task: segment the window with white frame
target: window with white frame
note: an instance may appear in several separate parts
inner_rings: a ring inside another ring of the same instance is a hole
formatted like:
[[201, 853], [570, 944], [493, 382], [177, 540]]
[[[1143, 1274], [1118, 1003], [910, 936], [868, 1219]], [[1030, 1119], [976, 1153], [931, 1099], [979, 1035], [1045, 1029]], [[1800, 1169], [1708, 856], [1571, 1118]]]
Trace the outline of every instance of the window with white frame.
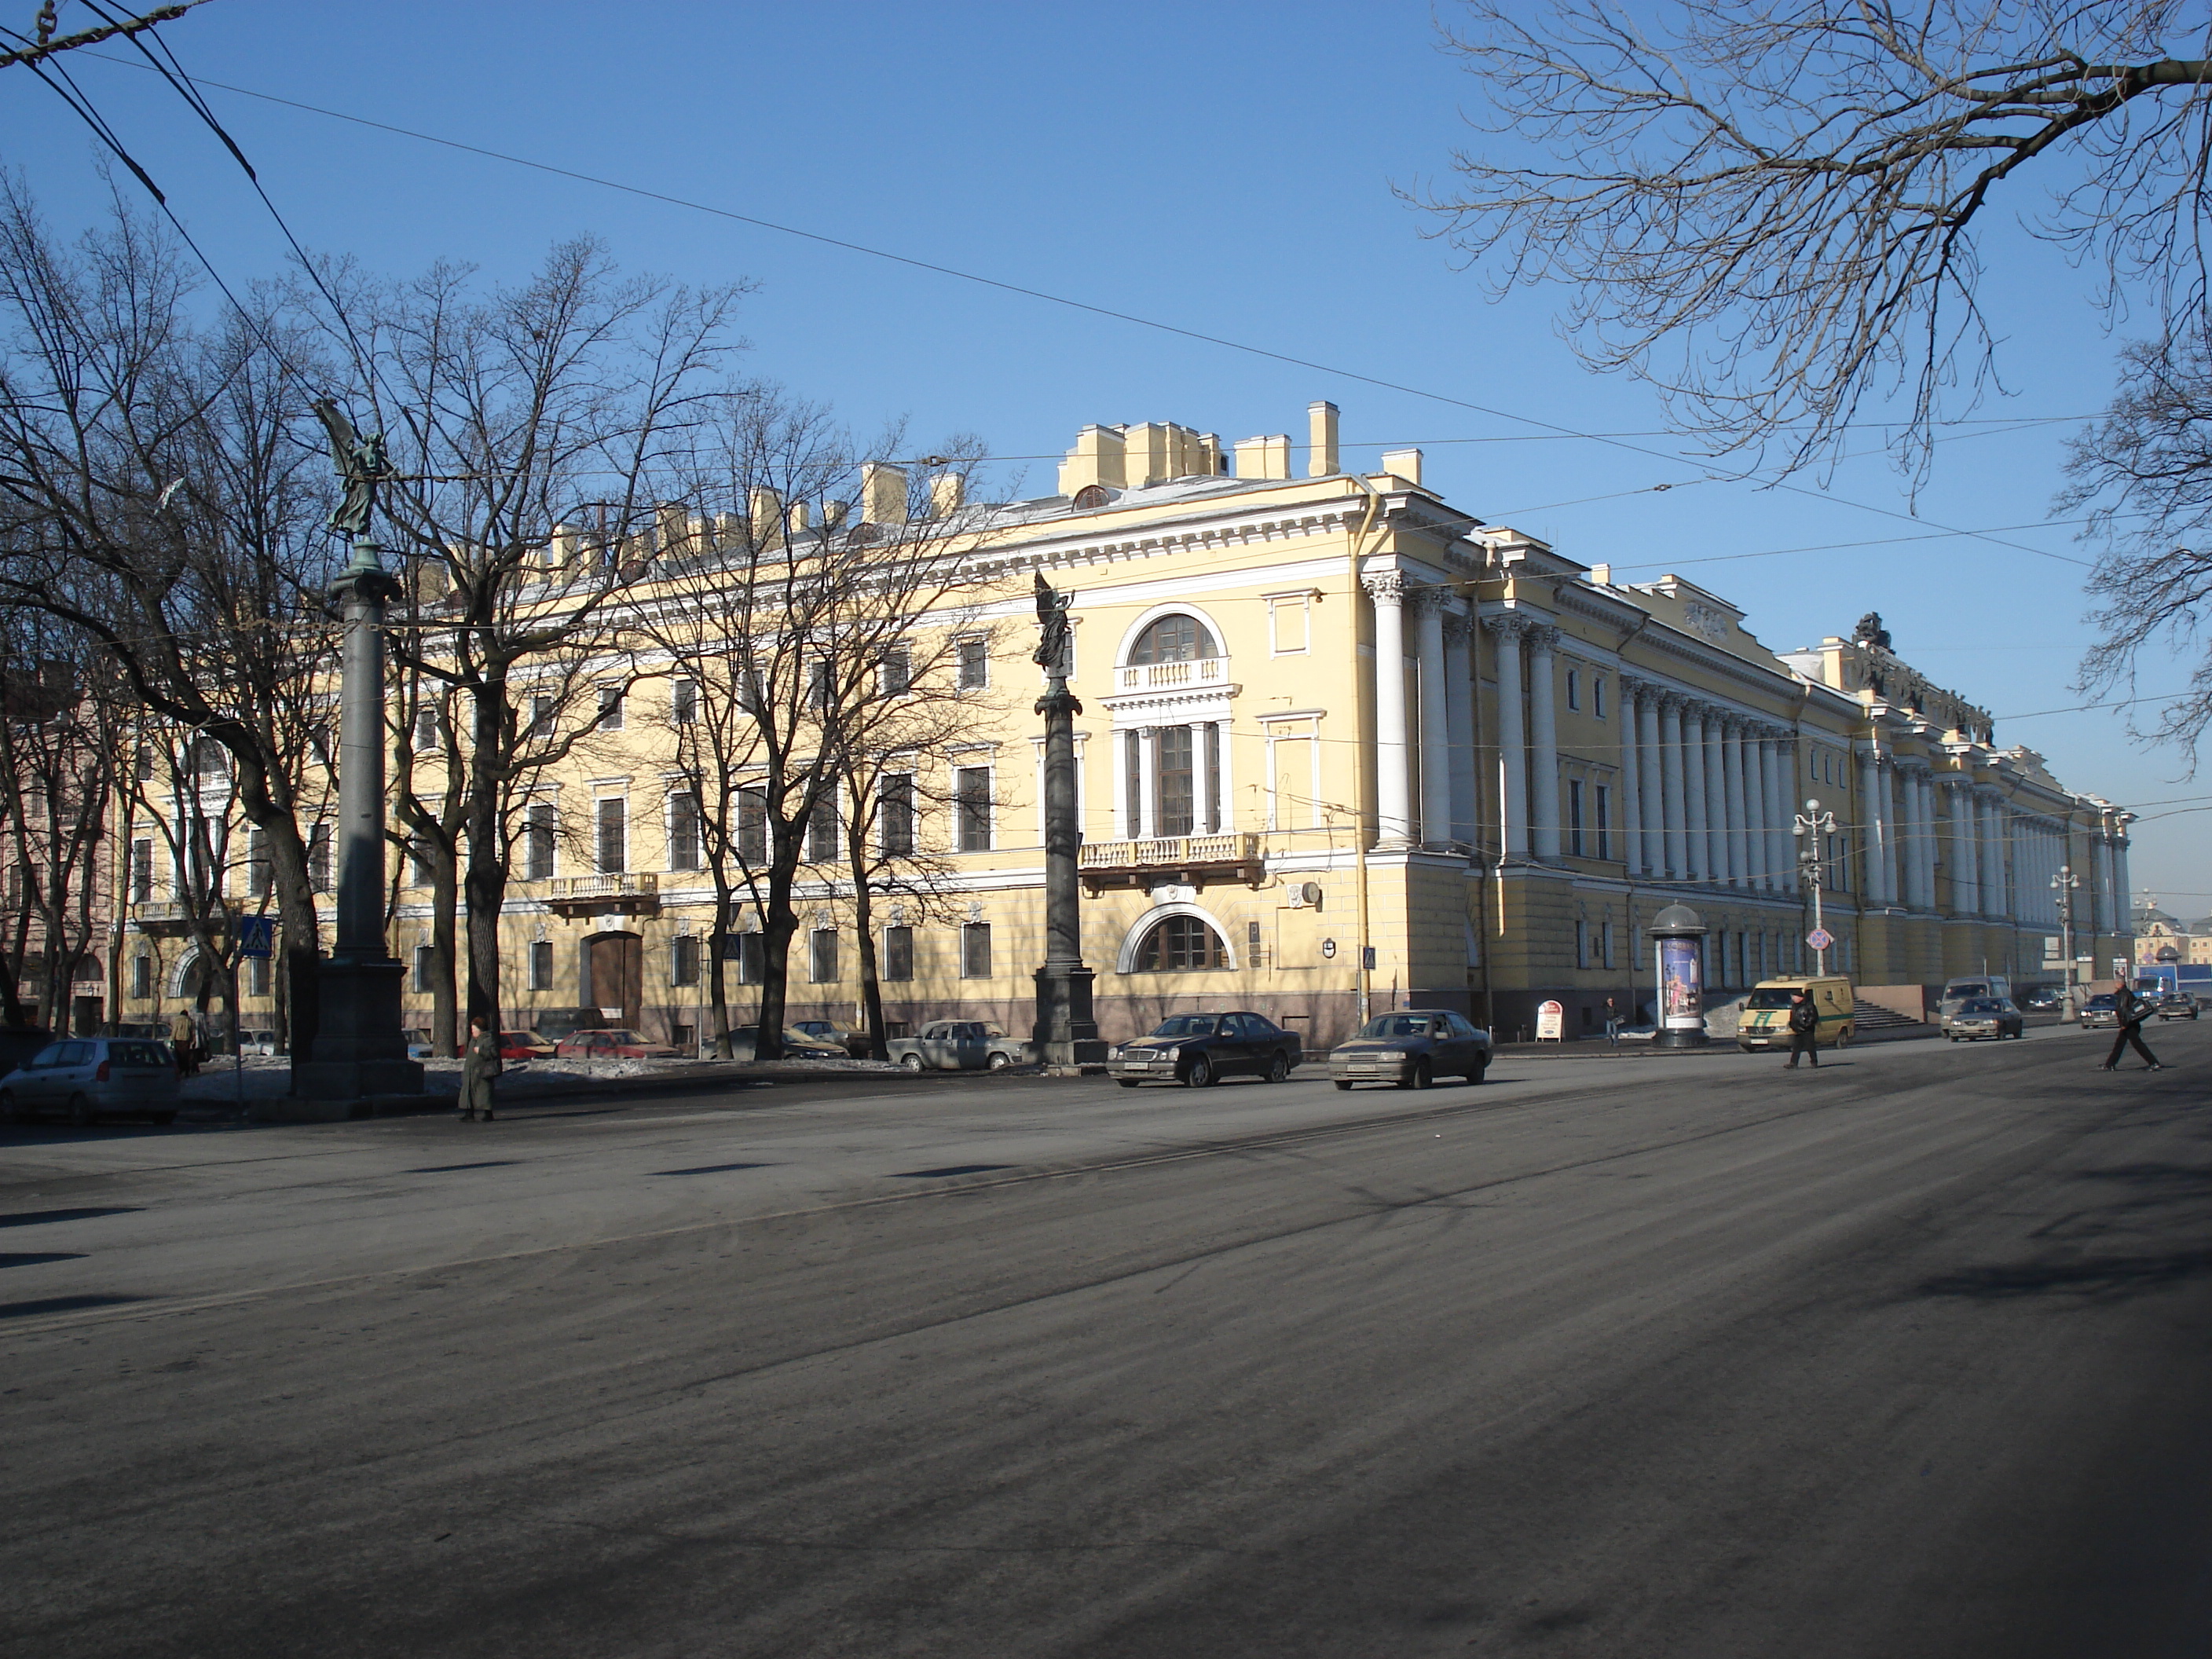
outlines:
[[553, 736], [556, 720], [556, 699], [550, 696], [534, 696], [530, 699], [531, 714], [527, 734], [530, 738], [545, 738]]
[[556, 808], [550, 803], [535, 803], [527, 809], [525, 841], [525, 879], [535, 881], [549, 880], [554, 878], [556, 865]]
[[757, 985], [765, 981], [765, 955], [764, 935], [756, 930], [726, 936], [724, 946], [726, 959], [736, 963], [738, 982], [742, 985]]
[[809, 964], [811, 982], [832, 984], [839, 980], [839, 936], [834, 928], [817, 927], [809, 933]]
[[307, 848], [308, 872], [312, 890], [318, 893], [333, 892], [333, 850], [332, 825], [327, 821], [315, 823], [312, 827]]
[[622, 797], [605, 797], [596, 800], [597, 867], [601, 873], [617, 873], [627, 870], [627, 836], [626, 799]]
[[543, 993], [552, 988], [554, 972], [554, 946], [550, 940], [540, 939], [529, 942], [527, 955], [528, 989]]
[[696, 987], [700, 979], [700, 956], [699, 941], [696, 935], [680, 934], [672, 939], [670, 945], [670, 983], [676, 988]]
[[413, 747], [417, 753], [434, 753], [439, 747], [439, 726], [437, 714], [434, 708], [425, 708], [417, 710], [415, 717], [413, 733]]
[[271, 994], [272, 969], [270, 958], [264, 956], [247, 958], [246, 963], [246, 994], [255, 997], [266, 997]]
[[419, 995], [431, 994], [434, 985], [434, 950], [430, 945], [417, 945], [413, 953], [411, 991]]
[[1565, 696], [1566, 707], [1571, 711], [1579, 711], [1582, 706], [1580, 671], [1570, 665], [1565, 672]]
[[156, 963], [152, 956], [141, 954], [132, 957], [130, 981], [130, 994], [133, 1000], [145, 1000], [153, 999]]
[[880, 977], [886, 981], [910, 981], [914, 977], [914, 948], [915, 931], [909, 925], [894, 924], [884, 929]]
[[758, 787], [743, 787], [738, 791], [738, 851], [739, 860], [746, 868], [758, 870], [767, 862], [769, 840], [766, 791]]
[[961, 690], [987, 690], [989, 684], [988, 639], [981, 635], [967, 635], [956, 641], [957, 687]]
[[1585, 856], [1585, 785], [1581, 780], [1570, 780], [1568, 788], [1569, 852], [1575, 856]]
[[842, 856], [842, 826], [837, 798], [834, 787], [826, 786], [817, 799], [807, 822], [807, 861], [817, 864], [836, 862]]
[[879, 664], [878, 685], [880, 695], [886, 696], [902, 696], [909, 690], [912, 679], [910, 648], [902, 644], [888, 647]]
[[991, 849], [993, 831], [992, 774], [989, 765], [958, 767], [955, 771], [956, 849], [963, 853], [988, 851]]
[[621, 731], [624, 726], [624, 689], [618, 686], [602, 686], [598, 689], [598, 712], [595, 724], [599, 730], [608, 732]]
[[1615, 933], [1613, 923], [1609, 919], [1600, 924], [1600, 945], [1602, 967], [1611, 970], [1616, 966], [1615, 953]]
[[908, 857], [915, 854], [916, 826], [914, 774], [908, 773], [888, 773], [882, 775], [878, 783], [879, 850], [884, 856], [891, 858]]
[[1574, 924], [1576, 964], [1578, 969], [1587, 969], [1591, 965], [1589, 945], [1589, 925], [1586, 920], [1577, 919]]
[[687, 790], [672, 793], [668, 799], [669, 830], [669, 866], [672, 872], [697, 872], [702, 866], [702, 814], [698, 795]]
[[1593, 674], [1591, 680], [1591, 713], [1595, 718], [1601, 720], [1607, 718], [1606, 694], [1606, 680], [1602, 675]]
[[989, 922], [975, 921], [963, 925], [960, 931], [961, 972], [963, 978], [989, 978], [992, 973], [992, 933]]
[[1595, 786], [1595, 855], [1599, 860], [1610, 860], [1613, 856], [1611, 843], [1611, 788], [1603, 783]]
[[671, 719], [672, 724], [680, 726], [696, 724], [697, 720], [699, 687], [696, 682], [687, 678], [678, 678], [672, 682], [671, 690]]
[[132, 841], [131, 851], [131, 892], [133, 903], [144, 903], [152, 901], [154, 890], [154, 845], [151, 838], [141, 838]]

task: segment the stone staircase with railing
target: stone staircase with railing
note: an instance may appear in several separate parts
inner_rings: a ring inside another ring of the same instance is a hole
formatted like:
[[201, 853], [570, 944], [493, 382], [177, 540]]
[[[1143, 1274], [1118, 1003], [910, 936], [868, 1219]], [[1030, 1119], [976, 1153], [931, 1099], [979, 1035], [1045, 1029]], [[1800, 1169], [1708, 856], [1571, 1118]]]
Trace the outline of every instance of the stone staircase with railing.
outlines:
[[1862, 999], [1854, 999], [1853, 1024], [1855, 1034], [1863, 1035], [1879, 1031], [1926, 1029], [1927, 1022], [1911, 1018], [1891, 1009]]

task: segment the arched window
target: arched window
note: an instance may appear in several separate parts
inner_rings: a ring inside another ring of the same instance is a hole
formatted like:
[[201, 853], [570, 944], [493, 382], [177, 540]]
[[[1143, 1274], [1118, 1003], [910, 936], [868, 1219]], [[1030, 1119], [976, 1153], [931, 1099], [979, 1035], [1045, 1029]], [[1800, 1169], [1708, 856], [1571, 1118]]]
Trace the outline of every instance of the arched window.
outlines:
[[1194, 660], [1217, 657], [1219, 653], [1212, 635], [1196, 618], [1187, 614], [1175, 613], [1157, 618], [1139, 634], [1129, 654], [1128, 664], [1133, 665]]
[[1164, 919], [1146, 935], [1138, 953], [1137, 971], [1162, 972], [1213, 969], [1230, 965], [1223, 942], [1205, 922], [1193, 916], [1177, 915]]

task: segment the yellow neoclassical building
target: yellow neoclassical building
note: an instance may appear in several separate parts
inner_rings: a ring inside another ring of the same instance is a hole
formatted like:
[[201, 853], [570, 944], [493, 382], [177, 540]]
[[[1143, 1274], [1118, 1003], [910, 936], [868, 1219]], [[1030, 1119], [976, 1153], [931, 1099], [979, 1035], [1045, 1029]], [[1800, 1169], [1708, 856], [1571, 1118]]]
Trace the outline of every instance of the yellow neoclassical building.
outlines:
[[[2077, 957], [2126, 957], [2128, 812], [2061, 785], [2032, 750], [1999, 746], [1988, 714], [1920, 676], [1891, 651], [1877, 621], [1797, 650], [1769, 648], [1727, 599], [1674, 575], [1634, 583], [1449, 504], [1425, 485], [1419, 451], [1391, 453], [1372, 474], [1340, 466], [1334, 406], [1314, 404], [1302, 444], [1280, 433], [1233, 443], [1166, 422], [1084, 428], [1060, 470], [1059, 493], [1003, 512], [970, 555], [989, 581], [937, 625], [982, 642], [958, 659], [973, 722], [931, 765], [919, 834], [943, 854], [938, 902], [878, 899], [873, 919], [889, 1020], [977, 1016], [1025, 1035], [1042, 941], [1042, 672], [1031, 660], [1034, 575], [1073, 593], [1085, 949], [1103, 1037], [1128, 1037], [1170, 1009], [1255, 1008], [1326, 1046], [1369, 1010], [1413, 1002], [1461, 1008], [1511, 1036], [1558, 1000], [1570, 1038], [1650, 1009], [1652, 915], [1682, 902], [1703, 917], [1705, 984], [1725, 990], [1808, 967], [1812, 908], [1791, 824], [1812, 799], [1831, 963], [1866, 987], [1929, 986], [1968, 972], [2058, 978], [2062, 867]], [[635, 719], [544, 790], [501, 921], [508, 1020], [585, 1008], [685, 1045], [708, 1028], [705, 963], [713, 899], [672, 759], [673, 720]], [[828, 857], [801, 887], [787, 1017], [854, 1024], [860, 998], [850, 883]], [[125, 1018], [153, 1019], [191, 977], [158, 930], [132, 926], [125, 953], [156, 959], [133, 975]], [[427, 894], [402, 886], [391, 945], [404, 962], [428, 945]], [[733, 1023], [750, 1017], [758, 954], [732, 941]], [[410, 979], [410, 1024], [428, 1025], [428, 994]], [[634, 698], [681, 695], [648, 678]]]

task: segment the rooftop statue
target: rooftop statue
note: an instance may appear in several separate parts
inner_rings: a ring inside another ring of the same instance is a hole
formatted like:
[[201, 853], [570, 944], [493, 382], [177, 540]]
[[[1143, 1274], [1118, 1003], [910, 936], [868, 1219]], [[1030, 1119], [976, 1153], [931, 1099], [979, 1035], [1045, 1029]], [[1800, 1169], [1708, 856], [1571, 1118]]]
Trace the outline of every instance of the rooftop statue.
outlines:
[[1876, 647], [1885, 650], [1892, 649], [1891, 634], [1882, 626], [1882, 619], [1878, 612], [1869, 612], [1860, 618], [1854, 629], [1853, 637], [1859, 643]]
[[330, 530], [355, 541], [367, 538], [374, 507], [374, 495], [378, 483], [396, 475], [386, 453], [382, 433], [362, 436], [331, 399], [322, 398], [311, 405], [329, 432], [337, 475], [346, 483], [345, 496], [327, 520]]

